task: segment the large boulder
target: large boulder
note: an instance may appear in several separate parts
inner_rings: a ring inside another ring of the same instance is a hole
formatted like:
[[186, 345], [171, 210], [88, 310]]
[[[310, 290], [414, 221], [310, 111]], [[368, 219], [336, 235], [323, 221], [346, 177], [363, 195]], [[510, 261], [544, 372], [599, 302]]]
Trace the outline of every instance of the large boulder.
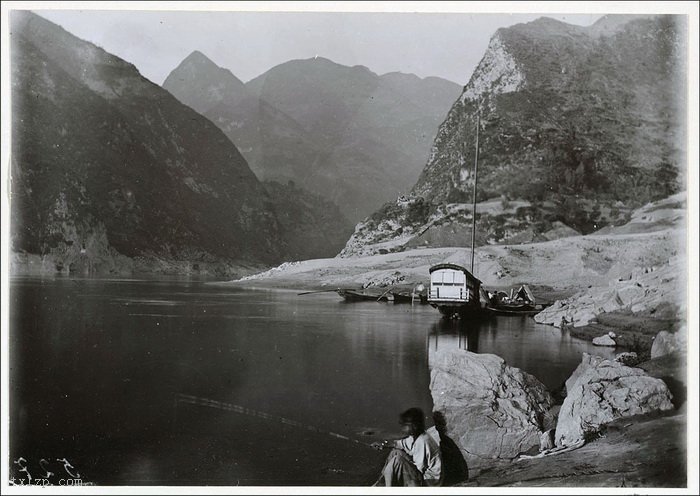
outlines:
[[600, 346], [604, 346], [615, 347], [616, 343], [614, 339], [610, 336], [607, 334], [605, 335], [593, 338], [592, 343], [593, 345]]
[[678, 332], [672, 333], [665, 331], [660, 331], [654, 339], [651, 350], [651, 359], [677, 352], [687, 352], [687, 329], [684, 325]]
[[610, 360], [584, 353], [581, 363], [566, 383], [567, 395], [559, 413], [555, 436], [556, 446], [570, 446], [600, 431], [602, 426], [619, 418], [657, 411], [669, 410], [674, 408], [671, 402], [672, 396], [664, 381], [649, 376], [641, 369], [626, 366], [614, 360]]
[[607, 308], [613, 310], [612, 306], [605, 307], [605, 302], [597, 302], [595, 297], [592, 295], [581, 293], [566, 299], [554, 301], [556, 302], [534, 316], [535, 322], [554, 325], [556, 327], [560, 327], [564, 324], [571, 325], [578, 327], [587, 325], [595, 320], [596, 316]]
[[492, 463], [493, 459], [511, 459], [523, 452], [539, 447], [545, 424], [551, 424], [549, 409], [554, 401], [545, 386], [531, 375], [508, 365], [499, 356], [488, 354], [478, 354], [459, 349], [434, 351], [430, 356], [431, 382], [430, 386], [434, 404], [434, 410], [443, 416], [445, 423], [445, 432], [463, 451], [470, 470], [482, 468]]

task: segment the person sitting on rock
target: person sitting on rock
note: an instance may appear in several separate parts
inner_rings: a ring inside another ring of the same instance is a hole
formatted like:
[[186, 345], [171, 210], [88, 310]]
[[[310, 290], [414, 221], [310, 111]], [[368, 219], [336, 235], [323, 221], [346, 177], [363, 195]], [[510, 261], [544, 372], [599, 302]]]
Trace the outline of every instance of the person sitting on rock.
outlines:
[[383, 467], [381, 476], [375, 485], [380, 485], [383, 478], [386, 486], [439, 486], [442, 482], [442, 461], [440, 448], [436, 441], [426, 432], [423, 411], [418, 408], [411, 408], [400, 414], [400, 422], [403, 432], [408, 436], [401, 439], [372, 444], [375, 449], [392, 448]]

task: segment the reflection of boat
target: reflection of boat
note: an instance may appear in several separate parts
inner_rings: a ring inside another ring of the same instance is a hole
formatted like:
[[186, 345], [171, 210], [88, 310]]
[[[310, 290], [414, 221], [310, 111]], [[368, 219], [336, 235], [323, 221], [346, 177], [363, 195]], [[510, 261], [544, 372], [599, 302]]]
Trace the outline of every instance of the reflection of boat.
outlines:
[[359, 290], [353, 289], [343, 289], [339, 288], [335, 291], [348, 302], [367, 301], [389, 301], [389, 291], [384, 291], [371, 290], [363, 289]]
[[509, 294], [500, 290], [490, 295], [489, 302], [486, 308], [492, 313], [508, 315], [533, 315], [542, 311], [549, 304], [538, 303], [527, 285], [523, 285], [515, 292], [512, 288]]

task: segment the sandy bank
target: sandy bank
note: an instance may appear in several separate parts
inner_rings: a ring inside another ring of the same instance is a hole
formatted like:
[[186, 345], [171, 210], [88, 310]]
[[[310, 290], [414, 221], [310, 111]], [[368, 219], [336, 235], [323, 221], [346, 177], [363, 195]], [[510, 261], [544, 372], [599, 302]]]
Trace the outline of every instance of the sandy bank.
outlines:
[[[539, 243], [518, 245], [492, 245], [480, 247], [475, 251], [474, 274], [488, 287], [502, 287], [526, 283], [534, 285], [550, 286], [553, 290], [577, 290], [593, 286], [607, 286], [609, 281], [628, 276], [635, 269], [663, 264], [679, 252], [683, 234], [675, 228], [646, 234], [616, 234], [580, 236]], [[337, 287], [388, 286], [398, 284], [410, 286], [429, 281], [429, 267], [445, 261], [471, 267], [471, 252], [468, 248], [451, 248], [426, 248], [374, 256], [320, 259], [285, 263], [270, 270], [231, 282], [231, 284], [252, 286], [303, 289], [325, 289]]]

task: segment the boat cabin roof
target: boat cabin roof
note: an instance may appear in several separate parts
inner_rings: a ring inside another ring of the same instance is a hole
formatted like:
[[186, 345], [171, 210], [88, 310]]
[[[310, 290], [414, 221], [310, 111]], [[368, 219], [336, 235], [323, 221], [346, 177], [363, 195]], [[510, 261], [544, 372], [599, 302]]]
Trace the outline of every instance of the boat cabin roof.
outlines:
[[430, 267], [429, 271], [431, 274], [435, 271], [443, 269], [448, 269], [460, 271], [464, 273], [468, 278], [473, 280], [481, 284], [481, 281], [471, 274], [468, 269], [459, 265], [451, 263], [441, 263]]

